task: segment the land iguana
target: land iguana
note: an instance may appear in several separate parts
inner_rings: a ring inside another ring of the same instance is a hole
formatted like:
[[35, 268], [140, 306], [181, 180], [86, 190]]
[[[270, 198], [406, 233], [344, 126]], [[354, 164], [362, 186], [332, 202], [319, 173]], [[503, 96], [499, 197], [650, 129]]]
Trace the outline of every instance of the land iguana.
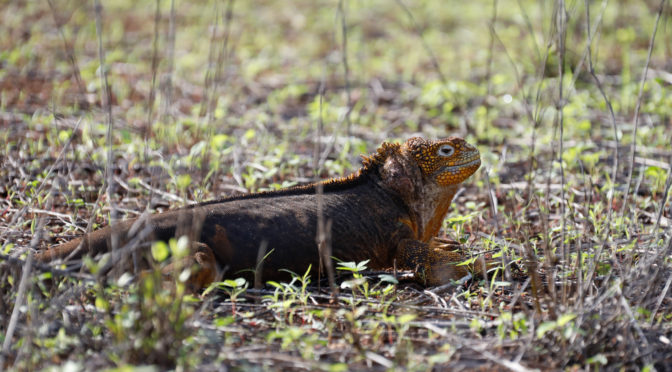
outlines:
[[314, 272], [320, 260], [316, 238], [318, 230], [318, 198], [322, 198], [322, 221], [329, 221], [331, 255], [343, 261], [369, 261], [369, 267], [376, 269], [395, 267], [423, 272], [426, 284], [435, 285], [462, 278], [469, 273], [468, 267], [455, 265], [466, 259], [454, 246], [436, 237], [460, 184], [481, 166], [479, 151], [461, 138], [453, 137], [434, 141], [416, 137], [401, 144], [383, 143], [372, 156], [363, 156], [363, 165], [355, 174], [307, 185], [230, 197], [221, 200], [211, 201], [153, 215], [143, 220], [126, 220], [99, 230], [35, 254], [39, 263], [110, 252], [113, 234], [117, 240], [116, 248], [134, 241], [152, 242], [187, 235], [191, 241], [189, 258], [197, 267], [188, 282], [191, 287], [204, 288], [215, 280], [223, 270], [225, 277], [245, 277], [249, 279], [257, 264], [261, 246], [267, 254], [261, 272], [263, 280], [283, 280], [288, 276], [284, 269], [303, 274], [311, 264]]

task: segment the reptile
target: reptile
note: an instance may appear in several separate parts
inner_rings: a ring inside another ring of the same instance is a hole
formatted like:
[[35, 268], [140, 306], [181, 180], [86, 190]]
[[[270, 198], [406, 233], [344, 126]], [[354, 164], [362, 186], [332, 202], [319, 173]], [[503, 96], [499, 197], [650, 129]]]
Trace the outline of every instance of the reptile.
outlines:
[[362, 167], [351, 175], [283, 189], [234, 196], [219, 200], [209, 201], [136, 219], [122, 221], [36, 253], [36, 261], [62, 263], [64, 259], [79, 258], [86, 254], [93, 256], [111, 251], [113, 245], [125, 253], [124, 247], [141, 244], [147, 247], [150, 242], [185, 236], [189, 238], [187, 263], [196, 264], [188, 281], [191, 288], [203, 288], [222, 277], [244, 277], [249, 280], [263, 256], [260, 273], [264, 281], [288, 279], [287, 270], [302, 274], [310, 265], [315, 275], [320, 259], [316, 238], [320, 219], [328, 229], [331, 256], [347, 262], [369, 260], [368, 266], [373, 269], [397, 268], [414, 270], [429, 285], [436, 285], [466, 277], [470, 269], [466, 266], [456, 264], [466, 259], [456, 246], [437, 236], [460, 184], [477, 171], [481, 163], [479, 150], [459, 137], [434, 140], [413, 137], [402, 143], [383, 143], [371, 156], [363, 156]]

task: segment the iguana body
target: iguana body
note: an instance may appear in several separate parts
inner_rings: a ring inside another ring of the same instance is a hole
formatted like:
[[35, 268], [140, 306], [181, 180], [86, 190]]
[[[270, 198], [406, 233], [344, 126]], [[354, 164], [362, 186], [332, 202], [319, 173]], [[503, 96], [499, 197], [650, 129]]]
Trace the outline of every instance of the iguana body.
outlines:
[[[316, 269], [320, 257], [316, 240], [318, 229], [318, 198], [321, 198], [323, 219], [329, 227], [331, 255], [344, 261], [369, 261], [370, 268], [386, 268], [393, 267], [424, 270], [428, 284], [438, 284], [467, 275], [466, 267], [453, 265], [463, 259], [460, 254], [442, 249], [436, 238], [459, 184], [480, 168], [480, 157], [478, 151], [459, 137], [435, 141], [413, 138], [402, 144], [383, 144], [372, 157], [364, 158], [364, 166], [351, 176], [298, 187], [233, 197], [157, 214], [146, 219], [144, 241], [161, 240], [187, 235], [193, 241], [191, 259], [201, 267], [189, 280], [196, 287], [205, 287], [216, 278], [218, 270], [223, 270], [226, 277], [250, 276], [258, 262], [259, 252], [270, 252], [263, 263], [263, 281], [283, 279], [287, 276], [280, 268], [303, 274], [309, 265]], [[83, 237], [55, 247], [36, 255], [39, 261], [48, 261], [69, 256], [80, 247], [76, 257], [85, 252], [93, 255], [111, 250], [112, 228], [107, 227]], [[120, 247], [133, 240], [132, 230], [143, 231], [142, 224], [130, 220], [115, 224], [114, 229]], [[318, 186], [323, 191], [318, 195]]]

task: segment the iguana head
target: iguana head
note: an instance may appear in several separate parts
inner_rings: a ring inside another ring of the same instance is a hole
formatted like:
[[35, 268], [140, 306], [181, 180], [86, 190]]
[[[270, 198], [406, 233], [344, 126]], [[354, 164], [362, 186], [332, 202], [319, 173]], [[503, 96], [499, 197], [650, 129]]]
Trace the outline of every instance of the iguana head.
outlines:
[[455, 185], [461, 183], [479, 169], [481, 163], [479, 151], [474, 147], [461, 138], [453, 137], [433, 141], [417, 137], [410, 139], [403, 145], [406, 149], [412, 155], [425, 178], [433, 180], [437, 184], [441, 186]]
[[418, 137], [412, 137], [402, 144], [383, 143], [372, 156], [363, 156], [363, 171], [378, 169], [386, 186], [403, 194], [416, 194], [421, 189], [428, 188], [432, 189], [458, 185], [478, 170], [481, 164], [479, 151], [460, 137], [452, 137], [436, 140], [429, 140]]
[[453, 137], [437, 140], [428, 140], [418, 137], [409, 139], [404, 144], [394, 144], [384, 143], [374, 155], [364, 158], [364, 171], [376, 170], [382, 187], [399, 196], [408, 207], [409, 219], [400, 221], [412, 228], [418, 240], [427, 242], [438, 233], [452, 200], [458, 189], [458, 185], [465, 180], [479, 168], [481, 163], [478, 150], [461, 138]]

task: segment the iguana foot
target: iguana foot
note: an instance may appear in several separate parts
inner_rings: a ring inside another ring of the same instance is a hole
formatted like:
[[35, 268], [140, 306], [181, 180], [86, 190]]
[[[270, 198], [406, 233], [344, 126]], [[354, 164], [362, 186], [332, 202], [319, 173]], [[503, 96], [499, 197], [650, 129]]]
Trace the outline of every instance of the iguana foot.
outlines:
[[444, 242], [432, 240], [429, 244], [416, 240], [407, 239], [401, 242], [397, 254], [397, 261], [403, 267], [414, 270], [419, 276], [419, 279], [427, 285], [433, 286], [447, 283], [451, 280], [458, 280], [466, 276], [470, 273], [469, 268], [465, 265], [458, 266], [464, 259], [461, 253], [452, 251], [448, 248], [456, 245], [448, 245]]
[[457, 253], [461, 253], [462, 245], [457, 241], [447, 237], [443, 238], [436, 237], [431, 239], [429, 244], [431, 248], [436, 248], [448, 251], [452, 251]]
[[211, 248], [206, 244], [199, 242], [192, 242], [189, 254], [184, 258], [176, 262], [172, 262], [166, 266], [161, 271], [164, 276], [173, 275], [176, 271], [180, 271], [186, 268], [191, 268], [191, 273], [186, 282], [188, 290], [195, 293], [200, 291], [219, 279], [219, 270], [215, 256]]

